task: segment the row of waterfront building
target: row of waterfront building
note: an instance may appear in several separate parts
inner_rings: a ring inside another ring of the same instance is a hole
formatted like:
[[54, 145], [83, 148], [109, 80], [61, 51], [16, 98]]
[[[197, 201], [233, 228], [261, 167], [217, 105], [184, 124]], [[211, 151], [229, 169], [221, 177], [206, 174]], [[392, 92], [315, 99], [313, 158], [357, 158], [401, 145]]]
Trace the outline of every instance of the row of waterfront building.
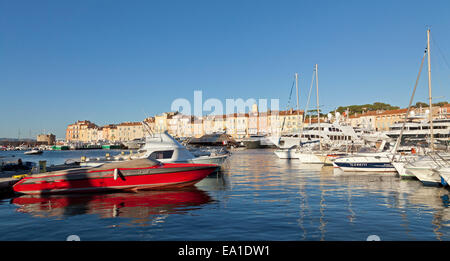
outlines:
[[[168, 131], [172, 135], [178, 137], [199, 137], [206, 134], [219, 133], [226, 133], [237, 139], [243, 138], [253, 135], [277, 135], [299, 131], [304, 118], [304, 111], [291, 109], [284, 111], [275, 111], [259, 112], [255, 105], [249, 113], [237, 113], [225, 115], [212, 115], [199, 117], [173, 112], [163, 113], [143, 120], [150, 128], [154, 132]], [[126, 122], [101, 126], [87, 120], [82, 120], [69, 125], [66, 130], [66, 142], [127, 141], [144, 137], [148, 134], [141, 122]], [[403, 121], [407, 109], [399, 109], [397, 110], [381, 110], [349, 115], [344, 113], [337, 119], [342, 123], [379, 131], [385, 131], [396, 122]], [[433, 107], [433, 115], [437, 118], [449, 118], [450, 104], [438, 107]], [[413, 108], [410, 115], [413, 118], [420, 115], [425, 119], [428, 112], [427, 108]], [[307, 117], [304, 122], [304, 126], [317, 122], [317, 117]], [[320, 122], [333, 120], [327, 117], [320, 117]]]

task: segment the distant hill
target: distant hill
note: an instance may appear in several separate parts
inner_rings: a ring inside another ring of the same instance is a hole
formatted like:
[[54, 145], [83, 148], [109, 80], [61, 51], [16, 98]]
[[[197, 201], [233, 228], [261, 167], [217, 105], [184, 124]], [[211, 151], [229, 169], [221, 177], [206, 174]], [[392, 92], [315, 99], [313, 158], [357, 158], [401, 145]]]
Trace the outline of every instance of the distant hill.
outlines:
[[350, 114], [358, 113], [362, 113], [364, 111], [368, 111], [387, 110], [394, 110], [399, 109], [401, 108], [397, 106], [393, 106], [389, 104], [378, 102], [376, 102], [372, 104], [356, 105], [342, 106], [338, 107], [336, 111], [341, 113], [346, 112], [348, 108]]
[[32, 139], [28, 138], [20, 139], [20, 140], [16, 138], [0, 138], [0, 141], [18, 141], [31, 142], [36, 141], [36, 139]]

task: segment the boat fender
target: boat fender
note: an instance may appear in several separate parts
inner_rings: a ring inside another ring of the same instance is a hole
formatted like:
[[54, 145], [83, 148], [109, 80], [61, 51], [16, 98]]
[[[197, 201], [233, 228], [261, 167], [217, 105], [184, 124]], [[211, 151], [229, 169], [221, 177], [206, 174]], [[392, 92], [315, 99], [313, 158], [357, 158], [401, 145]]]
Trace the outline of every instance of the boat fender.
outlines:
[[117, 169], [114, 169], [114, 180], [117, 180], [119, 169], [115, 168]]
[[11, 177], [14, 179], [21, 179], [26, 177], [30, 175], [27, 174], [22, 174], [24, 175], [15, 175]]

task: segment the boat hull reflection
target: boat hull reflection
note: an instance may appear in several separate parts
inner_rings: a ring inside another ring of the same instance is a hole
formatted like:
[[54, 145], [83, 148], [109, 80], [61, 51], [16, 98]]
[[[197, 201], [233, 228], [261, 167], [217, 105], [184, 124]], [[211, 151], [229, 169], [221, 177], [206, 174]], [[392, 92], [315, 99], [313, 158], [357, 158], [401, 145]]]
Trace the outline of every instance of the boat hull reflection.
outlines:
[[196, 207], [212, 202], [212, 198], [205, 192], [194, 187], [188, 189], [172, 191], [163, 190], [159, 191], [144, 191], [133, 193], [90, 194], [78, 195], [56, 195], [48, 196], [26, 195], [12, 199], [12, 203], [20, 207], [16, 211], [30, 214], [36, 217], [63, 217], [88, 214], [95, 214], [103, 218], [123, 217], [126, 218], [147, 218], [154, 215], [165, 214], [181, 214]]

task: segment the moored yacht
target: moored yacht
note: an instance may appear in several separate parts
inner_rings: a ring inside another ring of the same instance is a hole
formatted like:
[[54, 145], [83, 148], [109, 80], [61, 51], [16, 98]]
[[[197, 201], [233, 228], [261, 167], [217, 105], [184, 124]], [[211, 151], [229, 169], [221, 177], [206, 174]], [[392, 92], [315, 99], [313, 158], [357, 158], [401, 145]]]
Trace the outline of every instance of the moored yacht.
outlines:
[[43, 153], [43, 150], [41, 150], [37, 148], [32, 148], [34, 149], [24, 152], [25, 155], [38, 155]]
[[296, 133], [284, 134], [280, 136], [274, 136], [270, 137], [271, 141], [280, 148], [284, 149], [293, 147], [302, 143], [316, 142], [320, 141], [324, 144], [343, 145], [360, 145], [364, 143], [364, 140], [360, 137], [356, 133], [352, 126], [346, 125], [338, 122], [332, 123], [322, 122], [319, 124], [317, 123], [309, 125], [303, 129], [302, 133]]
[[440, 177], [445, 181], [440, 183], [445, 183], [445, 185], [449, 185], [450, 183], [450, 167], [442, 167], [435, 170], [436, 171], [437, 171], [440, 176]]
[[439, 169], [445, 168], [449, 166], [450, 154], [445, 154], [429, 153], [428, 155], [419, 157], [414, 161], [409, 162], [404, 165], [404, 167], [406, 170], [406, 174], [413, 175], [423, 183], [426, 185], [438, 185], [442, 183], [441, 175], [440, 174]]
[[[431, 126], [430, 121], [424, 120], [417, 122], [410, 118], [405, 124], [404, 129], [402, 135], [405, 139], [427, 139], [430, 135], [430, 130]], [[434, 119], [432, 124], [433, 130], [433, 136], [436, 141], [446, 142], [450, 141], [450, 119]], [[401, 128], [403, 123], [398, 122], [394, 124], [384, 133], [389, 137], [397, 139], [400, 134]]]
[[397, 172], [391, 162], [393, 155], [389, 152], [378, 152], [376, 153], [362, 153], [350, 156], [342, 157], [337, 159], [333, 161], [333, 166], [338, 167], [344, 171], [350, 171], [373, 172]]
[[242, 140], [242, 142], [247, 149], [266, 148], [268, 148], [275, 147], [275, 146], [270, 139], [263, 135], [251, 135], [251, 136], [247, 138]]
[[426, 185], [437, 185], [441, 183], [441, 178], [439, 174], [434, 170], [438, 168], [434, 161], [427, 157], [422, 157], [414, 161], [408, 163], [404, 165], [407, 174], [413, 175], [423, 183]]

